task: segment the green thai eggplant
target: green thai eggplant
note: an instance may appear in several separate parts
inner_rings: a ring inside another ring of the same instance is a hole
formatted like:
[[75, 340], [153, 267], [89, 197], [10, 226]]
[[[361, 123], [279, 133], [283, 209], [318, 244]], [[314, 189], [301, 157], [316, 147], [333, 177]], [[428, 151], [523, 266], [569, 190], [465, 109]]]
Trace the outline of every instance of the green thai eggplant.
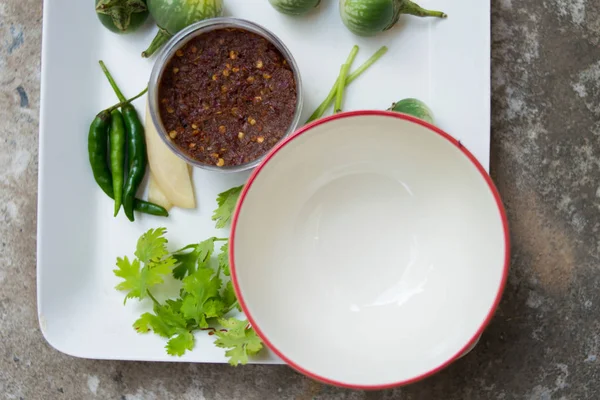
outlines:
[[221, 16], [223, 12], [223, 0], [147, 0], [150, 13], [155, 20], [159, 28], [159, 31], [148, 49], [142, 53], [142, 57], [150, 57], [159, 49], [174, 35], [181, 30], [196, 22], [207, 19]]
[[446, 14], [440, 11], [433, 11], [424, 9], [415, 3], [409, 0], [340, 0], [340, 12], [343, 22], [350, 31], [360, 36], [372, 36], [391, 28], [397, 23], [401, 14], [408, 14], [420, 17], [430, 17], [447, 18]]

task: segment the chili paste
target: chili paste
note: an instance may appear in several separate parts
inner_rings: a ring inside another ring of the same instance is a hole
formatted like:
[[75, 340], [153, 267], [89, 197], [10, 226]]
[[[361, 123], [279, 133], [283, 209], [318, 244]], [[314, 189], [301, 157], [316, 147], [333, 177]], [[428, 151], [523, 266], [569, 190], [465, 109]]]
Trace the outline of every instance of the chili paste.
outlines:
[[270, 42], [261, 36], [245, 30], [236, 28], [213, 30], [193, 38], [177, 51], [167, 63], [159, 84], [159, 109], [161, 119], [166, 131], [174, 143], [192, 158], [202, 163], [220, 166], [235, 166], [253, 161], [266, 153], [285, 135], [293, 120], [297, 101], [296, 83], [293, 71], [280, 51]]

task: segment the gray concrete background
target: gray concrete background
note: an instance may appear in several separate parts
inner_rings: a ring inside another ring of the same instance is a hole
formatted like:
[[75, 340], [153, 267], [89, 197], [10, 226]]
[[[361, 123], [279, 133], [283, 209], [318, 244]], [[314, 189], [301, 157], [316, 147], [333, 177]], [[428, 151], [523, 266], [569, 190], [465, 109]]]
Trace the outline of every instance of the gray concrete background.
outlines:
[[71, 358], [50, 348], [41, 335], [36, 317], [35, 276], [37, 153], [42, 8], [39, 0], [0, 0], [0, 398], [11, 399], [348, 399], [600, 399], [600, 206], [600, 0], [492, 0], [493, 117], [492, 173], [506, 204], [512, 231], [513, 251], [510, 279], [500, 308], [475, 351], [432, 378], [406, 388], [377, 392], [356, 392], [324, 386], [311, 381], [285, 367], [251, 366], [236, 369], [220, 365], [174, 364], [90, 361]]

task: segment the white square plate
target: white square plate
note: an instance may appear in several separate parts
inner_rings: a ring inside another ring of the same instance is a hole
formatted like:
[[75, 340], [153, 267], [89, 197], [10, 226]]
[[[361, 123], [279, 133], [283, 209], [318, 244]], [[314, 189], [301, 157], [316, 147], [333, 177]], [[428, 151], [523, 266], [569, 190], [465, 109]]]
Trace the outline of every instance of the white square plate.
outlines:
[[[150, 24], [134, 35], [119, 36], [108, 31], [97, 20], [91, 1], [45, 0], [44, 9], [39, 165], [38, 235], [38, 311], [42, 332], [50, 344], [64, 353], [84, 358], [165, 361], [225, 362], [224, 351], [212, 345], [213, 338], [204, 333], [198, 334], [195, 349], [179, 359], [165, 354], [163, 339], [155, 335], [139, 335], [130, 327], [137, 317], [150, 308], [149, 304], [132, 301], [123, 307], [124, 295], [113, 288], [118, 282], [112, 272], [117, 256], [132, 255], [138, 237], [149, 228], [166, 226], [172, 249], [228, 232], [215, 232], [211, 216], [218, 193], [245, 181], [247, 174], [227, 175], [194, 170], [194, 178], [198, 206], [196, 210], [174, 210], [168, 219], [139, 215], [133, 224], [122, 215], [112, 219], [112, 203], [94, 183], [87, 157], [87, 134], [90, 122], [99, 111], [117, 102], [98, 65], [98, 60], [103, 59], [127, 96], [133, 96], [146, 85], [153, 62], [139, 57], [155, 33]], [[264, 0], [225, 0], [225, 15], [251, 20], [271, 30], [288, 46], [299, 65], [303, 80], [305, 99], [303, 121], [327, 94], [352, 46], [357, 43], [360, 47], [354, 69], [383, 45], [389, 46], [389, 52], [349, 88], [344, 109], [386, 109], [393, 102], [406, 97], [416, 97], [426, 102], [435, 113], [437, 125], [458, 139], [487, 167], [489, 163], [490, 116], [490, 1], [468, 0], [420, 0], [420, 6], [445, 11], [450, 18], [443, 20], [403, 16], [394, 29], [372, 38], [358, 38], [344, 27], [338, 13], [337, 0], [323, 0], [319, 10], [305, 17], [293, 18], [279, 14]], [[278, 358], [265, 351], [257, 363], [281, 363]], [[144, 115], [144, 98], [136, 103], [140, 116]]]

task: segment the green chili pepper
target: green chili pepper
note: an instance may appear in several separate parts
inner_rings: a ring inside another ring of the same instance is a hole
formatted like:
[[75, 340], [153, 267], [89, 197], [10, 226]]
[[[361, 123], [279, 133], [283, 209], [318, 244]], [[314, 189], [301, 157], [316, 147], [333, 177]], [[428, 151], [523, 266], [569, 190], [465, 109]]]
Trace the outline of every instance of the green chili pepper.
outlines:
[[[132, 221], [135, 219], [133, 214], [135, 195], [144, 177], [146, 171], [147, 161], [146, 145], [143, 125], [140, 121], [134, 106], [129, 103], [122, 107], [122, 112], [125, 123], [125, 128], [127, 135], [127, 144], [129, 164], [127, 177], [123, 191], [123, 207], [126, 215]], [[110, 84], [120, 101], [125, 98], [104, 63], [100, 60], [100, 65]]]
[[150, 202], [148, 202], [138, 199], [134, 199], [134, 207], [135, 211], [136, 211], [152, 215], [159, 216], [168, 217], [169, 215], [168, 211], [163, 207]]
[[134, 220], [133, 212], [135, 196], [140, 185], [145, 175], [147, 163], [146, 145], [143, 125], [141, 123], [134, 107], [130, 105], [127, 105], [122, 108], [124, 118], [126, 125], [129, 165], [128, 176], [123, 191], [123, 204], [126, 216], [132, 221]]
[[111, 113], [105, 109], [97, 115], [90, 127], [88, 138], [88, 153], [90, 163], [94, 177], [99, 187], [110, 197], [114, 197], [112, 178], [107, 160], [108, 142], [108, 132], [111, 120]]
[[126, 134], [123, 116], [119, 110], [113, 110], [111, 114], [112, 122], [111, 122], [109, 138], [110, 144], [110, 161], [112, 176], [112, 183], [115, 201], [114, 208], [114, 216], [117, 216], [122, 204], [122, 200], [124, 181], [125, 144]]
[[96, 182], [109, 197], [114, 197], [114, 192], [112, 182], [112, 178], [107, 160], [108, 146], [108, 133], [111, 122], [111, 112], [127, 104], [145, 94], [148, 90], [146, 89], [130, 100], [123, 99], [120, 103], [100, 112], [91, 124], [88, 136], [88, 151], [89, 159]]
[[[140, 97], [146, 93], [147, 88], [143, 92], [131, 99], [127, 100], [100, 112], [91, 124], [88, 139], [88, 150], [90, 163], [95, 180], [102, 190], [112, 199], [114, 199], [113, 179], [109, 168], [108, 153], [108, 135], [111, 122], [111, 116], [112, 112], [120, 107], [128, 105], [132, 101]], [[144, 213], [159, 216], [169, 216], [167, 210], [158, 205], [134, 198], [132, 202], [134, 210]]]

